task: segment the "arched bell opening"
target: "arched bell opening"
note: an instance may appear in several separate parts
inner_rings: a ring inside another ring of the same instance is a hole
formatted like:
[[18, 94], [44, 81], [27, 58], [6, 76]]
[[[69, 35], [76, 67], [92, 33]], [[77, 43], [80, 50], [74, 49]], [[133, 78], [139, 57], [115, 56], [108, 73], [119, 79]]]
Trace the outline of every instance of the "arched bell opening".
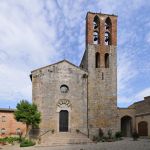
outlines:
[[99, 34], [100, 28], [100, 21], [98, 16], [95, 16], [93, 22], [93, 44], [99, 44], [100, 42]]
[[99, 28], [100, 20], [99, 22], [99, 17], [97, 16], [95, 16], [93, 22], [93, 29], [95, 30]]
[[105, 40], [105, 45], [111, 45], [112, 43], [112, 36], [111, 38], [112, 34], [112, 25], [111, 20], [108, 16], [105, 21], [105, 38], [104, 36]]

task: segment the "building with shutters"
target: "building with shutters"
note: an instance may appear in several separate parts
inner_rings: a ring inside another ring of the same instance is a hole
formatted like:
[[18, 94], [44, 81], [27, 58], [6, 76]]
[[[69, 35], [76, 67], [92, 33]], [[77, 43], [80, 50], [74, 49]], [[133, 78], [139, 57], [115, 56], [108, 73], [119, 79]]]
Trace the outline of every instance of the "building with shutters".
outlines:
[[20, 122], [17, 122], [14, 117], [14, 113], [15, 109], [5, 108], [0, 108], [0, 136], [1, 138], [4, 137], [17, 135], [21, 134], [25, 135], [26, 131], [26, 125]]

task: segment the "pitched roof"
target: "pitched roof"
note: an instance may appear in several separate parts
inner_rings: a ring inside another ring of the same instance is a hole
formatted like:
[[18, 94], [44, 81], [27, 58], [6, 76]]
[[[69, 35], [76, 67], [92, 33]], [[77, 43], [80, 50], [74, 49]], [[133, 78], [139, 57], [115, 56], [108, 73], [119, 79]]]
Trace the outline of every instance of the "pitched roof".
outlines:
[[66, 62], [75, 67], [87, 73], [88, 72], [83, 69], [79, 67], [65, 59], [63, 60], [62, 60], [53, 64], [48, 65], [34, 70], [32, 71], [31, 72], [31, 73], [38, 70], [46, 68], [51, 66], [56, 65], [60, 63]]
[[0, 108], [0, 112], [13, 112], [17, 109], [6, 108]]

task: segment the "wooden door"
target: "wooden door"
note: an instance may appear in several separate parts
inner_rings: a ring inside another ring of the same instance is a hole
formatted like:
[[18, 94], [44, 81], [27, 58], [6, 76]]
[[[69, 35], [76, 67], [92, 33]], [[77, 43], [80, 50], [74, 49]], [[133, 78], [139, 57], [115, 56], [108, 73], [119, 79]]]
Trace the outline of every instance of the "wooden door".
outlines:
[[139, 136], [148, 136], [148, 123], [144, 121], [143, 121], [139, 123], [138, 124], [138, 130]]
[[62, 132], [68, 132], [68, 115], [69, 117], [68, 111], [64, 110], [62, 110], [61, 112], [60, 110], [59, 119], [59, 131]]

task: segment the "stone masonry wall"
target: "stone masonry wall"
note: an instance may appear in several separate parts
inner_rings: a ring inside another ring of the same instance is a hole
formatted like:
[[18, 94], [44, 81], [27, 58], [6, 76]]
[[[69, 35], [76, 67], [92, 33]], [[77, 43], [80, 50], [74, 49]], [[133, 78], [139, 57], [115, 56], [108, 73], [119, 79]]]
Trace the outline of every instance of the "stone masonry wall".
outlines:
[[[87, 72], [84, 71], [75, 66], [72, 65], [66, 61], [61, 61], [63, 62], [52, 65], [46, 67], [32, 72], [32, 90], [33, 95], [32, 96], [33, 102], [37, 104], [38, 108], [42, 115], [42, 121], [40, 125], [41, 130], [55, 129], [55, 132], [59, 132], [59, 111], [62, 109], [58, 107], [58, 103], [62, 100], [68, 100], [70, 104], [69, 108], [66, 109], [69, 111], [69, 131], [72, 132], [76, 130], [77, 129], [79, 129], [84, 132], [87, 133], [87, 80], [86, 75], [87, 77]], [[62, 84], [68, 85], [69, 89], [68, 93], [61, 93], [60, 88]]]
[[[119, 119], [117, 107], [117, 55], [116, 51], [117, 39], [117, 17], [118, 16], [105, 14], [88, 12], [86, 18], [86, 51], [85, 53], [87, 57], [85, 58], [83, 57], [81, 64], [84, 66], [88, 66], [88, 119], [89, 117], [88, 123], [88, 127], [90, 131], [90, 135], [98, 134], [98, 129], [101, 128], [106, 134], [109, 129], [110, 129], [114, 132], [119, 131]], [[109, 17], [111, 21], [111, 25], [110, 29], [111, 45], [105, 45], [105, 21], [107, 17]], [[93, 34], [95, 30], [93, 27], [93, 21], [95, 16], [99, 17], [99, 22], [97, 30], [99, 42], [98, 44], [93, 44]], [[95, 67], [96, 58], [95, 58], [97, 51], [100, 55], [100, 59], [99, 61], [100, 67], [98, 68]], [[109, 68], [105, 68], [105, 54], [108, 53], [109, 55]]]
[[[101, 66], [100, 68], [95, 68], [95, 53], [99, 50], [100, 46], [93, 45], [88, 44], [88, 74], [89, 72], [88, 81], [88, 92], [89, 112], [89, 129], [90, 127], [93, 134], [96, 130], [95, 131], [91, 128], [101, 128], [106, 132], [111, 128], [114, 132], [119, 130], [118, 122], [117, 103], [117, 78], [116, 53], [116, 47], [114, 46], [107, 46], [105, 52], [108, 52], [110, 56], [110, 64], [109, 68], [105, 68]], [[104, 57], [103, 53], [101, 53], [101, 57]], [[99, 60], [103, 61], [103, 58]], [[102, 78], [102, 74], [103, 72], [103, 76]], [[103, 64], [102, 62], [101, 65]]]

